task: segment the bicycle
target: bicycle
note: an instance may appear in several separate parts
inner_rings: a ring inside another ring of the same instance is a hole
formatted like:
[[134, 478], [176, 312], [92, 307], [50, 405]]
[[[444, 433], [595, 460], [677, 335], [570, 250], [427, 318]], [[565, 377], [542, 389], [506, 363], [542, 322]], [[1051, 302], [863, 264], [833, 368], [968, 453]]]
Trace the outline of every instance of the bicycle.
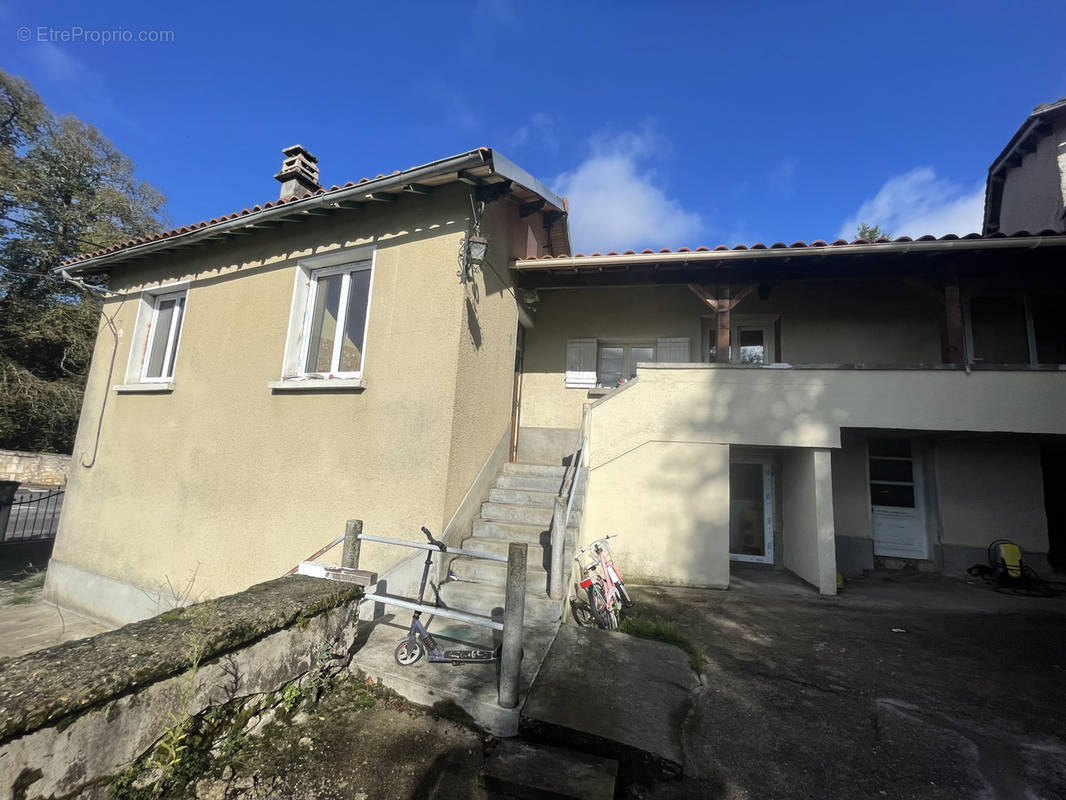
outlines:
[[610, 534], [593, 542], [576, 553], [575, 558], [580, 563], [581, 556], [590, 551], [594, 559], [582, 568], [582, 579], [578, 585], [587, 593], [587, 606], [583, 608], [577, 603], [572, 604], [575, 619], [579, 624], [589, 627], [595, 626], [607, 630], [617, 630], [619, 616], [622, 610], [632, 607], [633, 602], [629, 596], [622, 579], [614, 563], [608, 540], [618, 534]]

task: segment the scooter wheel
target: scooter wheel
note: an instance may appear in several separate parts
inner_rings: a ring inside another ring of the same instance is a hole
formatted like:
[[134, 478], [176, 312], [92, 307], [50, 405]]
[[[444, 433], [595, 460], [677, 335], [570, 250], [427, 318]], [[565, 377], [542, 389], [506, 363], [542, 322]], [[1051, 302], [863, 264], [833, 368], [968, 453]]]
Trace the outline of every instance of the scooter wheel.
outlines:
[[410, 637], [402, 640], [398, 645], [394, 653], [394, 657], [397, 663], [402, 666], [409, 666], [414, 664], [421, 659], [424, 654], [425, 649], [421, 642], [415, 637]]

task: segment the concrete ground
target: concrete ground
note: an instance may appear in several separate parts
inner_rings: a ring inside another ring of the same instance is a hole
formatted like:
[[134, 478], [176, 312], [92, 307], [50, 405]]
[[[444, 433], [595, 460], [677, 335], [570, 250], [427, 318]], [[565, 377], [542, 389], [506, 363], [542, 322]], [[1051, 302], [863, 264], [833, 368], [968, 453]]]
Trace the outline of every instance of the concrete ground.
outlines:
[[983, 584], [930, 576], [881, 575], [848, 583], [839, 597], [823, 598], [790, 576], [770, 571], [736, 569], [728, 592], [654, 587], [633, 587], [637, 607], [672, 619], [708, 654], [709, 662], [684, 727], [686, 778], [641, 789], [638, 796], [649, 798], [1027, 798], [1066, 798], [1066, 597], [1039, 599], [1000, 594]]
[[95, 621], [46, 601], [41, 596], [45, 572], [23, 558], [1, 558], [5, 554], [0, 552], [0, 659], [19, 655], [68, 641], [92, 636], [109, 629]]

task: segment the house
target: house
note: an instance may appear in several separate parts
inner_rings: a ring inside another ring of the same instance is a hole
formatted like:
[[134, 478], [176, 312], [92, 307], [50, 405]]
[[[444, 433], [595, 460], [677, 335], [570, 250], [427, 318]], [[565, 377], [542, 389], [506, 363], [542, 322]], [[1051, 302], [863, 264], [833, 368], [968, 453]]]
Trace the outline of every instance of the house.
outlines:
[[[516, 514], [546, 489], [507, 462], [560, 466], [586, 437], [587, 484], [579, 521], [582, 540], [617, 531], [616, 560], [630, 578], [714, 588], [729, 586], [731, 565], [745, 562], [789, 570], [825, 594], [836, 593], [837, 575], [889, 564], [957, 572], [980, 560], [992, 539], [1014, 539], [1038, 570], [1066, 554], [1059, 497], [1065, 496], [1066, 327], [1061, 314], [1066, 236], [1031, 226], [1020, 233], [804, 243], [571, 255], [566, 202], [493, 150], [483, 149], [343, 187], [319, 189], [316, 160], [300, 147], [286, 149], [280, 201], [111, 249], [64, 266], [71, 273], [108, 270], [111, 290], [88, 383], [64, 514], [47, 578], [50, 596], [116, 622], [145, 616], [184, 596], [218, 595], [279, 574], [338, 535], [351, 517], [379, 535], [415, 539], [422, 524], [454, 540], [539, 534], [550, 517], [519, 525]], [[395, 550], [366, 544], [362, 559], [402, 586], [404, 563]], [[1005, 189], [989, 200], [1002, 221], [1021, 203], [1010, 173], [995, 172]]]

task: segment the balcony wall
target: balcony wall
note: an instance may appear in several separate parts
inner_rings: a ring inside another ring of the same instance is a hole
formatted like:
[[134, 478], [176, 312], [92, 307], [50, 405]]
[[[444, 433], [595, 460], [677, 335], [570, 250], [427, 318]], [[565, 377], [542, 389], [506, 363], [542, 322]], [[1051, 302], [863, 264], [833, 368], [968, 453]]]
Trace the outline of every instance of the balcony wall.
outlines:
[[[657, 581], [702, 586], [728, 585], [729, 445], [790, 447], [780, 490], [785, 492], [783, 565], [827, 593], [835, 589], [833, 501], [827, 450], [841, 447], [841, 428], [890, 429], [939, 432], [1066, 434], [1066, 371], [1047, 369], [965, 371], [948, 367], [919, 369], [761, 368], [694, 364], [642, 365], [635, 380], [592, 405], [588, 419], [590, 481], [583, 528], [590, 539], [611, 532], [621, 533], [614, 550], [623, 572]], [[865, 499], [865, 486], [848, 493]], [[952, 491], [947, 498], [973, 495]], [[850, 480], [851, 475], [839, 475], [835, 482]]]

